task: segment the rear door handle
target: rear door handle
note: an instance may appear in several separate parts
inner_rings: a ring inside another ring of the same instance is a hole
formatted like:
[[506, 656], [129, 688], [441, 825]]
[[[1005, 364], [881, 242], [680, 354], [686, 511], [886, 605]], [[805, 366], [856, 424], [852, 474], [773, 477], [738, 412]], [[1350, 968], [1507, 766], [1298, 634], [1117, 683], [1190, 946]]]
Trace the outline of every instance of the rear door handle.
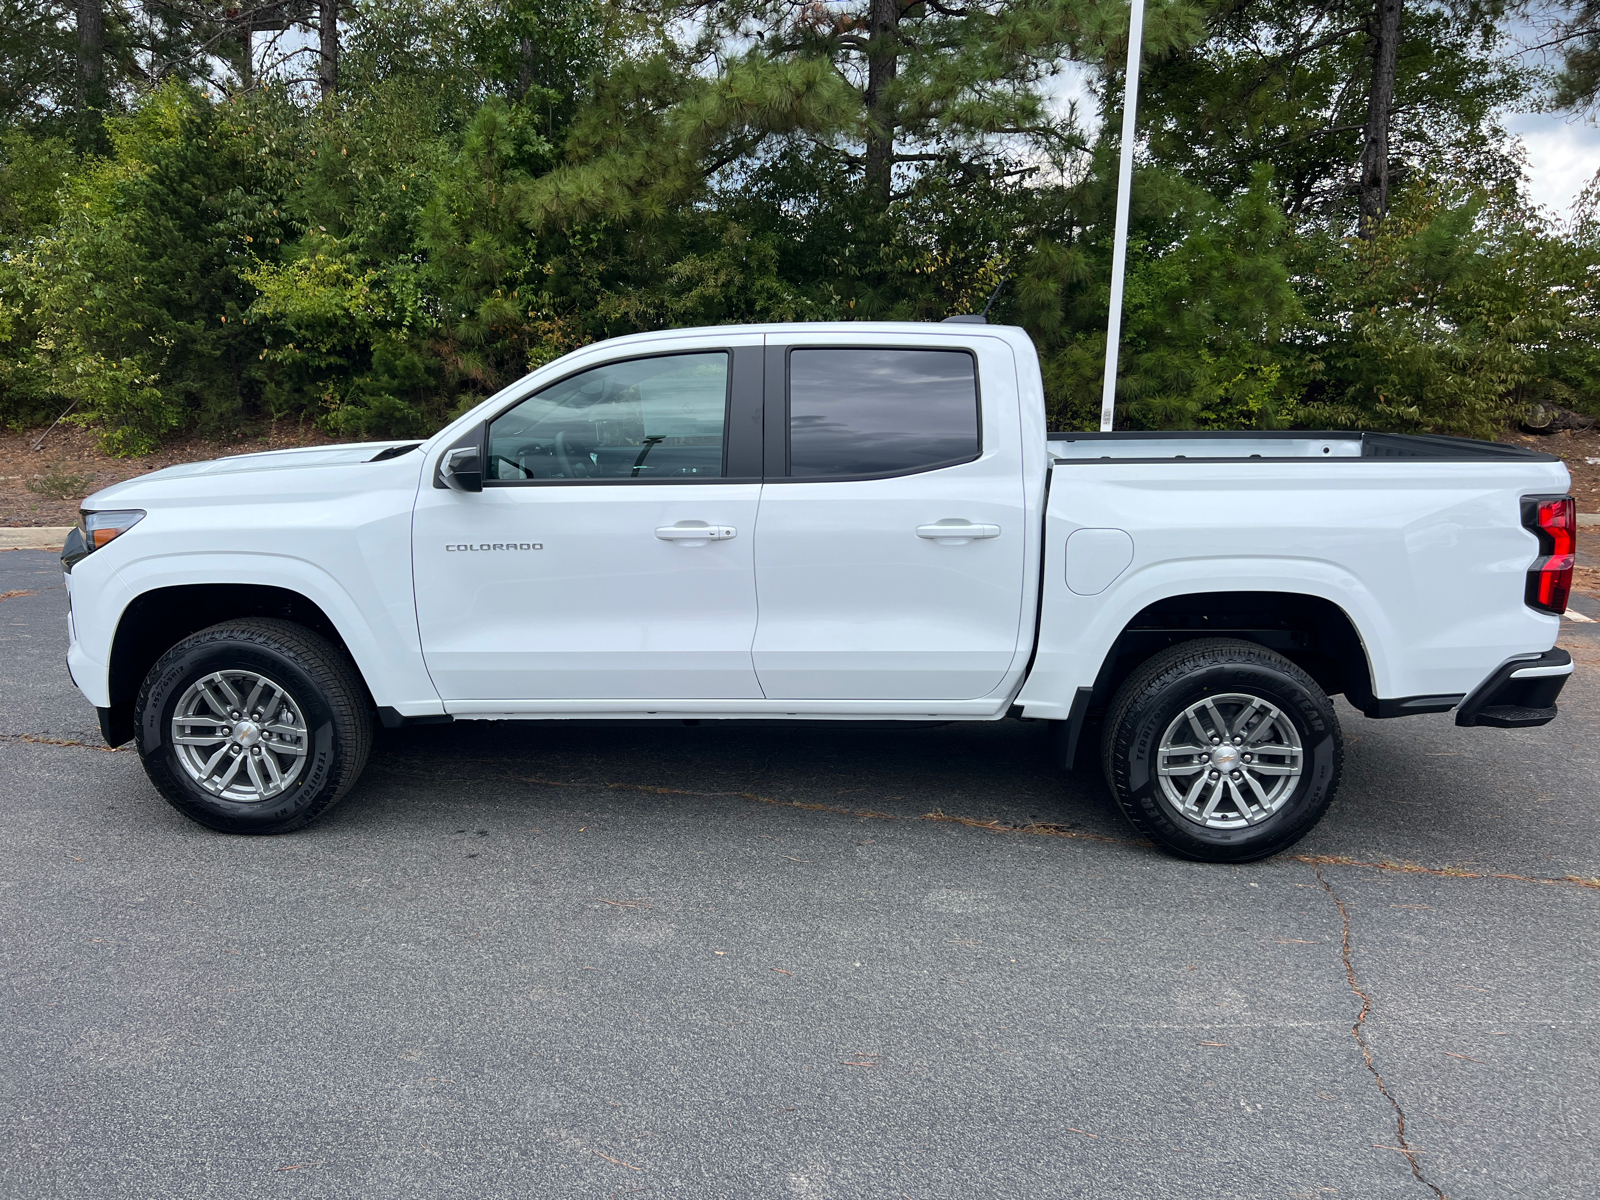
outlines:
[[919, 525], [915, 531], [919, 538], [935, 541], [939, 544], [956, 545], [970, 541], [997, 538], [1001, 533], [1000, 526], [992, 524], [976, 524], [961, 520], [948, 519], [932, 524]]
[[703, 522], [680, 522], [672, 526], [659, 527], [654, 531], [657, 539], [693, 546], [706, 544], [711, 541], [729, 540], [736, 537], [737, 531], [735, 527], [715, 525], [710, 525]]

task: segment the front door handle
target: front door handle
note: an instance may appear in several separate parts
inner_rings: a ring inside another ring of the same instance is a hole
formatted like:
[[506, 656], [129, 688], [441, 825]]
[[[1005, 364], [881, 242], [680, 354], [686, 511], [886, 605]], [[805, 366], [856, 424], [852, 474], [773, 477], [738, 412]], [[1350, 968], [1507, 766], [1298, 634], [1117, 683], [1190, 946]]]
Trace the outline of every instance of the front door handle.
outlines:
[[711, 541], [729, 540], [736, 537], [737, 531], [735, 527], [708, 524], [696, 521], [684, 521], [671, 526], [656, 528], [655, 535], [658, 539], [690, 546], [703, 545]]
[[957, 519], [946, 519], [934, 524], [919, 525], [916, 530], [917, 536], [923, 539], [932, 540], [942, 545], [959, 545], [969, 541], [997, 538], [1001, 533], [1001, 528], [994, 524], [976, 524]]

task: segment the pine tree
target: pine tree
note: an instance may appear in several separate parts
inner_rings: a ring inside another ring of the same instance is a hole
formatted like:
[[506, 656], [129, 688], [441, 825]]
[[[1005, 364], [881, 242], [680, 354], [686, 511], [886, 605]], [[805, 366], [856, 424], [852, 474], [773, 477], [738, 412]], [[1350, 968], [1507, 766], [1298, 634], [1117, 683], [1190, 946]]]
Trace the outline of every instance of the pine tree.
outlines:
[[[1127, 9], [1111, 0], [975, 0], [959, 4], [935, 0], [857, 0], [853, 3], [797, 6], [779, 0], [683, 3], [663, 13], [661, 50], [614, 73], [578, 122], [567, 149], [575, 164], [551, 178], [536, 197], [540, 219], [657, 214], [702, 192], [709, 180], [755, 170], [785, 148], [810, 147], [850, 172], [880, 214], [934, 166], [971, 176], [1036, 171], [1060, 160], [1082, 141], [1073, 112], [1054, 111], [1049, 102], [1064, 61], [1099, 62], [1125, 34]], [[1200, 8], [1184, 0], [1155, 8], [1146, 44], [1155, 55], [1200, 34]], [[686, 27], [698, 31], [691, 41], [673, 42], [666, 32]], [[695, 69], [707, 61], [719, 65], [714, 75]]]
[[1558, 4], [1546, 13], [1546, 35], [1542, 40], [1543, 48], [1557, 50], [1561, 57], [1561, 69], [1555, 80], [1552, 99], [1556, 107], [1591, 113], [1600, 100], [1600, 0], [1573, 0], [1569, 3]]
[[[1221, 197], [1244, 189], [1257, 162], [1272, 165], [1274, 190], [1293, 219], [1311, 226], [1332, 218], [1355, 228], [1364, 214], [1369, 220], [1383, 212], [1382, 196], [1421, 176], [1493, 186], [1515, 181], [1519, 172], [1498, 122], [1499, 113], [1516, 104], [1532, 104], [1536, 78], [1509, 52], [1506, 31], [1495, 23], [1497, 0], [1462, 4], [1411, 0], [1401, 9], [1395, 0], [1240, 0], [1211, 10], [1206, 37], [1190, 47], [1149, 62], [1141, 98], [1151, 156]], [[1391, 46], [1383, 34], [1385, 5], [1397, 31]], [[1392, 78], [1382, 68], [1392, 49]]]

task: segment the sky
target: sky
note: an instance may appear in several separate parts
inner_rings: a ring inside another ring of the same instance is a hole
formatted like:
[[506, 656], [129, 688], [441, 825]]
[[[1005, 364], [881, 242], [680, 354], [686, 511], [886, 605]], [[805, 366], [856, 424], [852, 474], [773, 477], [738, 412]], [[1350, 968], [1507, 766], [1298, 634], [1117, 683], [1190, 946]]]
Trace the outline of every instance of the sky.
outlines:
[[1581, 189], [1600, 172], [1600, 127], [1566, 115], [1537, 113], [1509, 116], [1506, 128], [1521, 139], [1528, 152], [1527, 174], [1531, 199], [1558, 217], [1567, 217], [1572, 202]]

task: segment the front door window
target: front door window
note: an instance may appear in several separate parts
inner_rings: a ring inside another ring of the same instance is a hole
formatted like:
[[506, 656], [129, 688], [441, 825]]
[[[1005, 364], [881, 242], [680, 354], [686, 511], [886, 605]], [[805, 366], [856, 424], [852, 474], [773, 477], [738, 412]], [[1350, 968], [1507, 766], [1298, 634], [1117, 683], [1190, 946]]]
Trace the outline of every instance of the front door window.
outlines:
[[729, 398], [729, 354], [719, 351], [627, 360], [584, 371], [540, 391], [491, 422], [486, 479], [514, 482], [532, 480], [661, 480], [721, 477], [724, 473], [724, 436]]

